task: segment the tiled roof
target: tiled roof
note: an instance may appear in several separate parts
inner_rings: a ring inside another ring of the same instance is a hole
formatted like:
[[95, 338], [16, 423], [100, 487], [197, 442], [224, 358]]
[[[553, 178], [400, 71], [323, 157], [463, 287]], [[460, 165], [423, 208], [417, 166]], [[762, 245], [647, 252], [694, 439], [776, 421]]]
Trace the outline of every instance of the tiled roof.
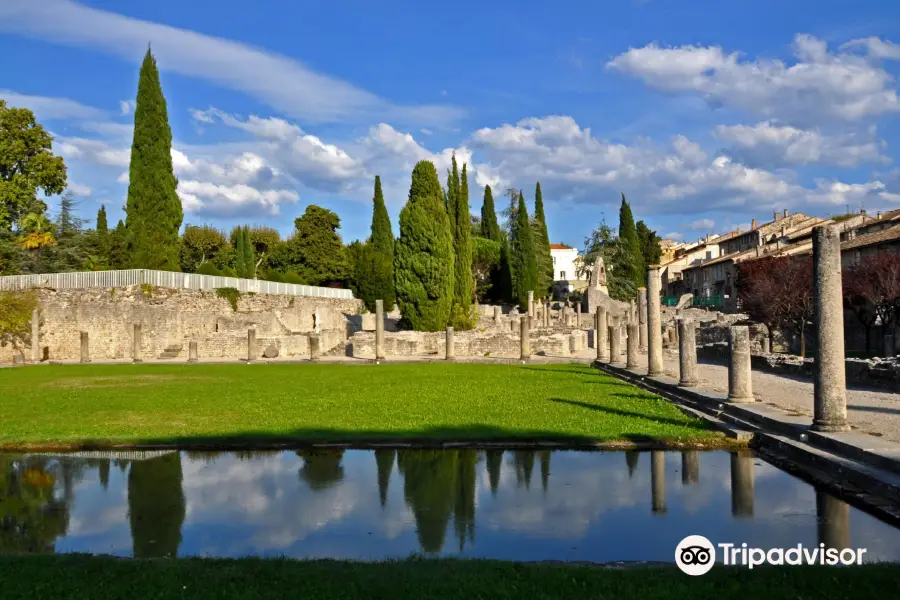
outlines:
[[900, 225], [894, 225], [894, 226], [871, 233], [862, 235], [842, 243], [841, 247], [842, 251], [859, 248], [896, 240], [900, 240]]
[[550, 249], [552, 250], [557, 249], [555, 250], [560, 250], [573, 249], [572, 247], [562, 244], [555, 244], [551, 243], [550, 245]]

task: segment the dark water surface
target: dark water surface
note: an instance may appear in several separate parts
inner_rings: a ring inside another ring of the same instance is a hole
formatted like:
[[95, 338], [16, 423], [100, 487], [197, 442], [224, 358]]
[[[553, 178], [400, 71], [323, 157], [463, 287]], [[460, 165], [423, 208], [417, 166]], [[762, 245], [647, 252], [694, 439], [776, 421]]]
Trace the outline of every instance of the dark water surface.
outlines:
[[201, 555], [223, 557], [274, 556], [378, 559], [420, 553], [523, 560], [632, 561], [636, 560], [673, 561], [674, 547], [689, 534], [704, 535], [714, 543], [730, 542], [768, 549], [795, 545], [867, 548], [866, 560], [900, 560], [900, 531], [747, 453], [709, 452], [623, 452], [422, 450], [201, 453], [196, 452], [84, 453], [80, 455], [0, 454], [0, 552], [83, 552], [144, 557]]

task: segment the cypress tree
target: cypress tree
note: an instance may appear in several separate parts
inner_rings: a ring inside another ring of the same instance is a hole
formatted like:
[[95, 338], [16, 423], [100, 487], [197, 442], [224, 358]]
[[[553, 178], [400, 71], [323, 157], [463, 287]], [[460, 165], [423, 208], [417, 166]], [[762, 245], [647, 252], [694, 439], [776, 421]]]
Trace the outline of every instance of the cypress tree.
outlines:
[[520, 191], [515, 221], [511, 230], [510, 259], [513, 287], [513, 298], [523, 308], [527, 307], [527, 292], [536, 290], [538, 282], [538, 270], [532, 231], [527, 212], [524, 197]]
[[[454, 304], [452, 325], [458, 329], [471, 329], [474, 325], [471, 313], [473, 290], [471, 230], [468, 196], [467, 165], [464, 163], [460, 182], [456, 188], [455, 193], [454, 212], [450, 215], [454, 236], [455, 273], [454, 278]], [[456, 173], [455, 156], [453, 166]]]
[[413, 171], [408, 201], [400, 213], [400, 232], [394, 250], [394, 276], [397, 301], [404, 320], [416, 331], [438, 331], [444, 329], [448, 322], [452, 304], [454, 284], [454, 267], [453, 238], [449, 221], [443, 200], [443, 194], [434, 165], [428, 161], [419, 161]]
[[660, 245], [660, 239], [656, 232], [652, 230], [642, 221], [638, 221], [636, 225], [636, 230], [640, 245], [643, 262], [643, 267], [642, 272], [646, 271], [647, 266], [657, 264], [660, 262], [662, 251]]
[[395, 303], [395, 294], [393, 285], [393, 268], [394, 240], [392, 232], [390, 219], [386, 208], [381, 185], [380, 177], [376, 175], [373, 202], [373, 212], [370, 241], [373, 252], [379, 254], [367, 258], [366, 264], [377, 265], [368, 275], [359, 274], [367, 280], [367, 284], [373, 293], [377, 293], [389, 310]]
[[172, 136], [168, 120], [166, 103], [161, 87], [155, 59], [148, 48], [141, 68], [135, 108], [133, 141], [131, 152], [126, 210], [126, 220], [128, 252], [132, 267], [179, 271], [179, 231], [183, 218], [181, 202], [176, 192], [177, 182], [172, 168], [171, 147]]
[[483, 204], [481, 212], [481, 227], [482, 237], [486, 238], [499, 243], [502, 241], [501, 236], [501, 231], [497, 220], [491, 186], [485, 185]]
[[245, 250], [245, 240], [242, 226], [238, 226], [232, 235], [235, 253], [234, 264], [234, 271], [238, 277], [243, 277], [246, 270], [246, 266], [245, 259], [246, 255]]
[[619, 214], [619, 240], [622, 245], [621, 264], [617, 265], [624, 277], [639, 286], [643, 285], [643, 261], [636, 229], [631, 209], [623, 192]]
[[545, 216], [540, 183], [537, 181], [535, 195], [534, 239], [536, 259], [538, 266], [538, 296], [543, 297], [550, 293], [554, 280], [554, 272], [548, 230]]
[[492, 290], [495, 300], [502, 303], [512, 302], [512, 294], [513, 287], [512, 282], [512, 271], [510, 259], [510, 250], [508, 240], [504, 234], [501, 242], [500, 259], [498, 268], [492, 274]]
[[98, 211], [96, 225], [96, 230], [99, 234], [104, 235], [108, 233], [108, 227], [107, 216], [104, 205], [102, 205]]
[[371, 229], [371, 240], [375, 248], [392, 257], [393, 257], [394, 238], [393, 237], [390, 219], [386, 207], [383, 195], [380, 176], [375, 176], [375, 183], [373, 205], [373, 215]]
[[244, 270], [242, 277], [250, 279], [256, 278], [255, 277], [256, 258], [250, 235], [250, 226], [244, 226], [243, 231], [243, 256]]
[[109, 237], [107, 217], [104, 204], [98, 209], [96, 224], [97, 242], [97, 252], [102, 262], [108, 268], [113, 268], [109, 256]]

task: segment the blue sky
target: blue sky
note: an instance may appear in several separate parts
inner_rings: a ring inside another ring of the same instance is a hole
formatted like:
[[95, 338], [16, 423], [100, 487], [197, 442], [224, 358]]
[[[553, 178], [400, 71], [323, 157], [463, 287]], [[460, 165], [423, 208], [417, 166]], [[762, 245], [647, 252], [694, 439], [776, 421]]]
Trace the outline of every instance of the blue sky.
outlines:
[[541, 180], [552, 241], [578, 245], [604, 217], [615, 225], [620, 192], [627, 194], [636, 215], [662, 234], [688, 240], [764, 219], [785, 208], [820, 215], [900, 207], [900, 171], [896, 149], [900, 108], [900, 5], [893, 1], [625, 0], [618, 2], [455, 2], [451, 6], [410, 1], [301, 3], [261, 0], [250, 5], [229, 0], [126, 2], [111, 0], [0, 0], [0, 54], [9, 57], [0, 76], [0, 99], [32, 109], [55, 136], [54, 150], [67, 158], [70, 189], [80, 197], [79, 211], [88, 218], [104, 203], [112, 219], [122, 218], [138, 66], [149, 42], [158, 59], [174, 137], [174, 161], [187, 224], [210, 223], [223, 228], [247, 222], [272, 225], [287, 235], [307, 204], [314, 203], [338, 212], [345, 241], [368, 236], [373, 175], [381, 174], [394, 223], [406, 196], [411, 168], [418, 159], [432, 159], [444, 174], [452, 152], [469, 163], [473, 214], [480, 211], [483, 184], [492, 184], [499, 205], [506, 187], [521, 188], [532, 201], [535, 182]]

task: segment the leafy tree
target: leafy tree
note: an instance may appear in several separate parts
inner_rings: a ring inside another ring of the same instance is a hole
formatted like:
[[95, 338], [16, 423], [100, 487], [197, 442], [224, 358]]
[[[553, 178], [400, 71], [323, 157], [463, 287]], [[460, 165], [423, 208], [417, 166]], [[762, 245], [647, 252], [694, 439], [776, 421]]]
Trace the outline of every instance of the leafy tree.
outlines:
[[535, 252], [538, 268], [538, 289], [535, 293], [540, 297], [546, 297], [551, 291], [554, 281], [554, 270], [549, 237], [544, 208], [540, 183], [536, 183], [535, 199], [535, 213], [533, 224]]
[[629, 279], [638, 287], [644, 284], [644, 274], [646, 270], [643, 264], [643, 258], [631, 209], [623, 193], [622, 196], [619, 215], [619, 228], [618, 237], [622, 246], [619, 256], [619, 263], [612, 266], [624, 274], [622, 275]]
[[491, 186], [485, 184], [484, 193], [483, 204], [481, 212], [481, 237], [500, 243], [501, 241], [501, 231], [497, 220]]
[[138, 558], [175, 558], [182, 539], [181, 530], [186, 512], [186, 504], [182, 486], [182, 472], [181, 457], [177, 451], [159, 457], [131, 462], [128, 478], [128, 512], [133, 543], [133, 557]]
[[235, 272], [238, 277], [245, 278], [247, 269], [245, 246], [246, 242], [244, 227], [239, 225], [232, 233], [232, 245], [234, 249], [234, 259], [233, 264]]
[[82, 270], [94, 245], [94, 235], [92, 231], [90, 236], [84, 235], [82, 231], [85, 221], [74, 214], [77, 204], [73, 194], [69, 191], [65, 191], [60, 198], [60, 210], [55, 224], [55, 232], [56, 244], [45, 251], [43, 258], [45, 269], [50, 272], [68, 272]]
[[603, 220], [597, 228], [586, 238], [582, 254], [584, 258], [578, 272], [579, 277], [586, 277], [598, 256], [602, 257], [607, 269], [607, 282], [610, 298], [622, 301], [628, 301], [634, 298], [638, 287], [632, 277], [634, 275], [621, 267], [627, 262], [625, 247], [612, 228]]
[[[370, 310], [374, 310], [374, 301], [381, 298], [387, 307], [392, 307], [395, 302], [393, 267], [394, 251], [394, 240], [389, 216], [385, 204], [382, 191], [380, 177], [376, 176], [373, 203], [373, 212], [370, 242], [372, 252], [366, 251], [365, 260], [354, 263], [355, 280], [362, 283], [361, 288], [369, 297], [363, 298]], [[364, 273], [360, 271], [360, 267], [373, 269], [369, 272]], [[377, 298], [370, 295], [376, 294]]]
[[843, 269], [843, 282], [845, 301], [851, 308], [866, 330], [866, 348], [870, 351], [870, 331], [876, 322], [881, 322], [883, 332], [891, 332], [900, 310], [900, 256], [890, 251], [867, 257], [856, 265]]
[[340, 225], [340, 218], [333, 212], [315, 205], [309, 205], [302, 216], [295, 220], [295, 232], [286, 243], [287, 256], [290, 269], [295, 271], [309, 285], [321, 285], [333, 282], [346, 282], [351, 276], [350, 265], [337, 230]]
[[121, 219], [114, 230], [110, 231], [108, 239], [109, 243], [107, 257], [108, 266], [112, 269], [123, 269], [128, 267], [129, 261], [127, 246], [127, 228]]
[[64, 494], [56, 493], [54, 489], [60, 471], [72, 463], [65, 462], [60, 464], [53, 458], [42, 455], [30, 455], [1, 454], [0, 459], [0, 554], [54, 554], [56, 539], [65, 535], [69, 524], [71, 498]]
[[38, 189], [48, 196], [61, 193], [65, 188], [67, 180], [66, 168], [62, 158], [52, 154], [52, 137], [36, 120], [33, 113], [29, 109], [8, 107], [6, 102], [0, 98], [0, 231], [28, 230], [21, 221], [30, 213], [41, 217], [46, 211], [46, 204], [37, 198]]
[[527, 307], [527, 292], [536, 290], [538, 282], [538, 268], [535, 252], [532, 228], [529, 222], [524, 196], [520, 193], [515, 218], [510, 234], [510, 259], [513, 287], [513, 298], [523, 308]]
[[448, 323], [453, 299], [455, 258], [453, 251], [453, 237], [443, 198], [443, 194], [434, 165], [427, 161], [420, 161], [413, 170], [408, 202], [401, 211], [399, 237], [395, 242], [394, 273], [397, 301], [405, 322], [415, 330], [426, 331], [438, 331], [444, 329]]
[[180, 264], [182, 270], [186, 272], [197, 272], [201, 266], [208, 263], [212, 266], [212, 259], [229, 245], [223, 233], [217, 229], [208, 225], [199, 226], [187, 225], [182, 236]]
[[472, 239], [473, 252], [471, 269], [475, 285], [476, 296], [479, 302], [488, 302], [492, 296], [492, 288], [495, 282], [496, 272], [500, 267], [501, 244], [486, 238], [476, 237]]
[[374, 311], [377, 299], [382, 299], [387, 307], [393, 306], [394, 300], [394, 285], [391, 277], [393, 272], [392, 262], [386, 254], [375, 247], [374, 243], [370, 241], [363, 243], [356, 241], [348, 246], [347, 251], [353, 269], [352, 288], [355, 296], [363, 301], [368, 311]]
[[131, 153], [126, 211], [127, 244], [132, 267], [175, 271], [179, 269], [179, 231], [183, 218], [181, 202], [176, 192], [177, 181], [173, 171], [171, 152], [172, 137], [167, 115], [167, 109], [155, 60], [149, 48], [141, 65], [134, 117], [134, 129]]
[[[660, 245], [661, 239], [654, 230], [651, 230], [642, 220], [637, 222], [636, 228], [642, 259], [642, 273], [646, 273], [647, 266], [659, 264], [662, 256], [662, 250]], [[642, 274], [642, 281], [641, 285], [644, 285]]]
[[507, 237], [504, 235], [500, 245], [500, 255], [498, 268], [493, 274], [491, 286], [493, 291], [492, 295], [496, 301], [503, 303], [513, 302], [513, 294], [512, 267], [510, 257], [510, 246]]
[[[464, 163], [461, 177], [461, 181], [454, 181], [453, 194], [448, 193], [451, 210], [449, 217], [454, 239], [455, 270], [454, 277], [454, 305], [452, 311], [451, 325], [458, 329], [463, 330], [471, 329], [477, 321], [477, 317], [472, 314], [473, 281], [471, 268], [472, 262], [472, 251], [470, 217], [468, 198], [467, 168]], [[458, 177], [456, 161], [454, 155], [453, 160], [453, 173], [454, 180]]]
[[254, 248], [251, 239], [250, 228], [245, 226], [243, 230], [242, 259], [244, 266], [244, 271], [241, 276], [248, 279], [256, 279], [256, 258]]
[[24, 348], [31, 343], [31, 323], [34, 309], [38, 307], [38, 299], [36, 293], [32, 290], [25, 291], [0, 291], [0, 346], [5, 347], [9, 345], [24, 358]]

